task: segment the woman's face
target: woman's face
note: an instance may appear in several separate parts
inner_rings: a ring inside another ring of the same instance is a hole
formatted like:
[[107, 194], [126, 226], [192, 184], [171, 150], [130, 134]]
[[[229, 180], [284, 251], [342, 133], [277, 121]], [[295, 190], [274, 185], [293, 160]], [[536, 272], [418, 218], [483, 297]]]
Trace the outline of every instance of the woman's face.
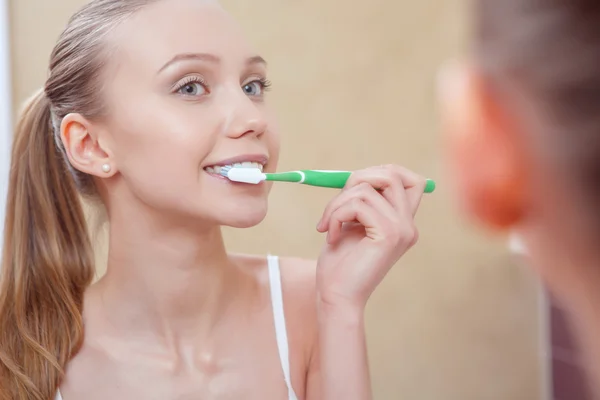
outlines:
[[163, 0], [144, 8], [116, 30], [113, 39], [118, 47], [107, 67], [110, 77], [106, 80], [105, 99], [110, 111], [102, 133], [115, 175], [106, 183], [110, 206], [117, 202], [131, 201], [167, 215], [238, 227], [247, 227], [259, 223], [266, 215], [269, 186], [233, 183], [214, 172], [220, 166], [238, 163], [274, 171], [277, 164], [279, 146], [274, 117], [266, 102], [265, 91], [268, 87], [265, 62], [251, 47], [233, 19], [214, 2], [198, 0]]

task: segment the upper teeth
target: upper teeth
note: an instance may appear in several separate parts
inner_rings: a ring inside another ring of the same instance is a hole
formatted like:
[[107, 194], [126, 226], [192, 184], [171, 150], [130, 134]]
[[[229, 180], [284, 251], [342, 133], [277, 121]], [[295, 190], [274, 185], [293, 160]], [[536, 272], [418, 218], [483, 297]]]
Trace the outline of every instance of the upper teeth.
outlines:
[[238, 168], [257, 168], [261, 171], [263, 170], [263, 166], [261, 163], [255, 162], [244, 162], [240, 163], [236, 163], [228, 165], [219, 166], [207, 167], [203, 168], [208, 172], [211, 173], [215, 173], [219, 174], [221, 172], [221, 168], [223, 167]]

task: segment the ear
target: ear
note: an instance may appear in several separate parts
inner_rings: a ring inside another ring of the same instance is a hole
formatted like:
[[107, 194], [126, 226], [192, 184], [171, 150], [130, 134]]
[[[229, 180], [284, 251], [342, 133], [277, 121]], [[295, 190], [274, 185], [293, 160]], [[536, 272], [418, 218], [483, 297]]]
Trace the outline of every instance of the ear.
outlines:
[[526, 211], [527, 160], [517, 118], [513, 118], [508, 111], [505, 103], [490, 88], [489, 84], [473, 69], [465, 65], [456, 64], [446, 67], [440, 76], [439, 98], [441, 107], [445, 154], [458, 200], [465, 212], [470, 216], [497, 230], [506, 230], [520, 223]]
[[113, 176], [117, 170], [114, 161], [110, 156], [110, 152], [101, 145], [97, 135], [92, 134], [93, 124], [80, 114], [72, 113], [63, 118], [60, 129], [61, 138], [69, 161], [74, 168], [84, 173], [91, 175], [105, 178]]

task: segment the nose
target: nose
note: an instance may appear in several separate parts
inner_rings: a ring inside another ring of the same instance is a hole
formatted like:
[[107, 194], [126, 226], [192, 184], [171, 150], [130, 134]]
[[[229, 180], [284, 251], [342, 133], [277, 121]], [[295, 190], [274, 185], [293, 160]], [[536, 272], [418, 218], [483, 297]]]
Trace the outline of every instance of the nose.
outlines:
[[232, 96], [228, 96], [228, 104], [226, 121], [224, 125], [224, 132], [228, 137], [235, 138], [252, 135], [257, 137], [262, 135], [267, 129], [267, 123], [264, 112], [258, 104], [245, 94], [238, 88], [238, 93]]

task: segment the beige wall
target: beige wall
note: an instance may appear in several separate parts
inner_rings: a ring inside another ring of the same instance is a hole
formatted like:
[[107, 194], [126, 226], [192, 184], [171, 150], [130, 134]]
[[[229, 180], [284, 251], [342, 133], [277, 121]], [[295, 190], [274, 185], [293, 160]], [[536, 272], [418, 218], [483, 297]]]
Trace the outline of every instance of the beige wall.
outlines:
[[[441, 167], [434, 98], [434, 77], [439, 63], [461, 51], [466, 30], [465, 5], [459, 0], [388, 1], [374, 0], [350, 3], [343, 0], [228, 0], [223, 2], [238, 18], [270, 63], [274, 88], [271, 101], [278, 108], [284, 138], [281, 168], [351, 169], [391, 162], [402, 164], [439, 181], [437, 192], [424, 198], [418, 220], [421, 235], [420, 244], [401, 261], [373, 297], [368, 312], [370, 356], [377, 399], [462, 400], [468, 399], [531, 400], [540, 398], [539, 338], [536, 284], [529, 274], [510, 260], [502, 242], [490, 240], [466, 228], [454, 214]], [[227, 239], [234, 251], [317, 256], [323, 237], [315, 232], [315, 225], [332, 191], [281, 184], [273, 189], [270, 215], [260, 227], [245, 231], [227, 231]], [[43, 82], [50, 48], [68, 16], [83, 0], [12, 0], [12, 32], [15, 105]], [[105, 249], [101, 249], [99, 257], [101, 271]]]

